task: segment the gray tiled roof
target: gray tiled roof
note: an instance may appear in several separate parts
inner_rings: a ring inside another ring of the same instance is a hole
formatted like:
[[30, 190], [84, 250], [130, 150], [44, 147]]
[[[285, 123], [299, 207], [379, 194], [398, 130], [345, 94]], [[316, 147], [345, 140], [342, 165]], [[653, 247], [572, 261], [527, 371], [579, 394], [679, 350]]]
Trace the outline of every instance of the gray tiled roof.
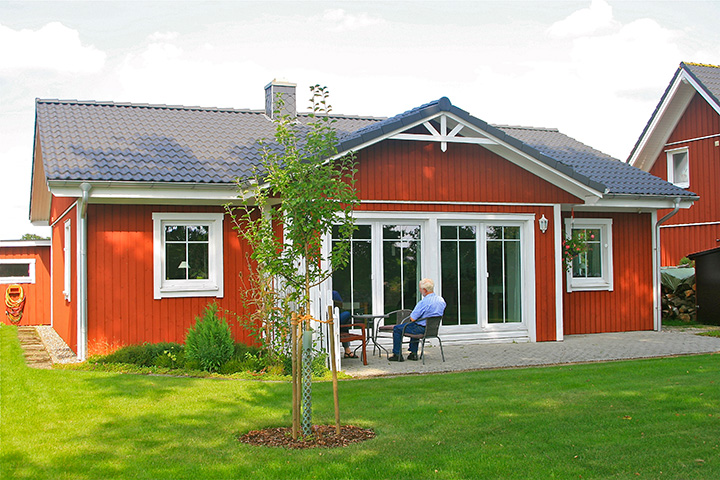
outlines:
[[555, 159], [587, 177], [604, 185], [610, 194], [623, 195], [695, 196], [692, 192], [682, 189], [666, 181], [605, 154], [561, 133], [557, 129], [524, 127], [497, 126], [497, 128], [548, 156]]
[[718, 66], [683, 62], [679, 67], [685, 70], [700, 83], [701, 86], [706, 92], [713, 99], [717, 105], [720, 105], [720, 82], [720, 67]]
[[[46, 176], [49, 181], [98, 181], [228, 183], [239, 177], [249, 175], [258, 163], [261, 139], [267, 140], [269, 146], [273, 146], [274, 124], [262, 111], [175, 106], [51, 100], [37, 100], [36, 120]], [[387, 119], [333, 115], [338, 133], [340, 152], [348, 151], [391, 132], [397, 131], [442, 111], [446, 111], [522, 151], [543, 163], [601, 192], [623, 195], [693, 196], [693, 194], [606, 155], [552, 129], [500, 126], [493, 126], [452, 105], [448, 99], [444, 97]], [[300, 114], [297, 119], [305, 125], [310, 117]]]
[[[230, 183], [237, 177], [250, 174], [258, 160], [260, 149], [258, 140], [265, 139], [272, 143], [274, 132], [273, 122], [261, 111], [174, 106], [50, 100], [36, 100], [36, 117], [45, 171], [48, 180], [125, 181], [215, 183]], [[354, 131], [377, 119], [333, 115], [338, 132]], [[308, 115], [298, 115], [301, 123], [309, 121]]]

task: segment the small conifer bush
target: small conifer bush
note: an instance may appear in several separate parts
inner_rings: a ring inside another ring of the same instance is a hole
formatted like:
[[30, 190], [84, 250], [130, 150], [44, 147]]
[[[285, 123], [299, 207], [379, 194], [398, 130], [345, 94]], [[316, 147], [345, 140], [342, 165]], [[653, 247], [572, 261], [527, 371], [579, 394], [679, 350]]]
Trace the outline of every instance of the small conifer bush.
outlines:
[[195, 325], [188, 330], [185, 340], [185, 357], [188, 361], [197, 362], [202, 370], [216, 373], [224, 363], [231, 359], [234, 353], [235, 347], [230, 328], [225, 319], [218, 315], [218, 304], [212, 303], [207, 306], [201, 319], [197, 316]]

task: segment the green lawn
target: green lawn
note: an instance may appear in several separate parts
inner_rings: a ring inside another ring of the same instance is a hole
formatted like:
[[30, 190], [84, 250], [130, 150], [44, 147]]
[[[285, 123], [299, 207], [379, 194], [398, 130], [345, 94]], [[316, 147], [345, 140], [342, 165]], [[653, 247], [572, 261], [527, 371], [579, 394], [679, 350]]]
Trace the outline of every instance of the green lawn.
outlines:
[[[1, 326], [0, 331], [1, 478], [36, 479], [84, 479], [131, 478], [154, 479], [368, 478], [397, 479], [506, 478], [589, 478], [720, 479], [720, 355], [710, 355], [611, 363], [346, 381], [340, 383], [343, 422], [372, 428], [378, 433], [374, 440], [340, 449], [286, 450], [240, 444], [235, 438], [250, 429], [290, 425], [290, 385], [285, 383], [150, 376], [88, 371], [26, 369], [14, 327]], [[321, 423], [333, 423], [331, 383], [314, 384], [315, 421]]]

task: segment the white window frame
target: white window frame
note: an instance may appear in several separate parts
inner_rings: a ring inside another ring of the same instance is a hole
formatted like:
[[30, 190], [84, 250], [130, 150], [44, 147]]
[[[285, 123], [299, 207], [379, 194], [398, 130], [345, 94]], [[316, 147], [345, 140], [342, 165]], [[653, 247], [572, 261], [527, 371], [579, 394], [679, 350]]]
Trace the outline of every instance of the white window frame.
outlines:
[[[154, 212], [152, 216], [153, 222], [153, 276], [154, 298], [211, 297], [222, 298], [224, 294], [223, 243], [223, 223], [224, 215], [220, 213], [182, 213]], [[170, 280], [165, 280], [165, 244], [164, 239], [165, 225], [199, 225], [197, 224], [208, 225], [209, 246], [208, 251], [208, 279]]]
[[612, 219], [602, 218], [565, 218], [565, 234], [568, 239], [572, 234], [572, 229], [600, 229], [603, 242], [601, 244], [601, 260], [602, 276], [593, 278], [581, 277], [577, 278], [573, 276], [572, 267], [566, 272], [567, 280], [567, 291], [613, 291], [613, 260], [612, 237]]
[[28, 276], [10, 276], [6, 277], [0, 276], [0, 284], [34, 284], [36, 281], [35, 269], [36, 263], [36, 259], [26, 259], [4, 259], [0, 260], [0, 265], [5, 264], [28, 264]]
[[63, 256], [64, 260], [63, 269], [63, 295], [66, 302], [70, 302], [71, 298], [71, 287], [72, 279], [71, 275], [72, 271], [72, 225], [71, 220], [67, 220], [64, 224], [64, 239]]
[[[689, 151], [688, 147], [666, 150], [667, 160], [667, 177], [669, 182], [681, 188], [688, 188], [690, 184]], [[686, 176], [687, 180], [683, 181], [676, 181], [675, 176], [675, 155], [679, 154], [684, 153], [684, 157]]]

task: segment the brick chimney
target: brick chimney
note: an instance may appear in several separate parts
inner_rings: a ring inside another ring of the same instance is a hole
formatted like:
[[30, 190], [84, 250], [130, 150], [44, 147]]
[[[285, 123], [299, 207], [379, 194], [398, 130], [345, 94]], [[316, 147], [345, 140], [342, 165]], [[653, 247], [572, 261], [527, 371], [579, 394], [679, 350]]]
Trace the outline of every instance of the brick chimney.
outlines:
[[278, 94], [282, 96], [284, 103], [283, 109], [280, 111], [280, 115], [286, 114], [294, 117], [297, 115], [296, 98], [296, 84], [275, 79], [265, 86], [265, 113], [269, 118], [274, 119]]

